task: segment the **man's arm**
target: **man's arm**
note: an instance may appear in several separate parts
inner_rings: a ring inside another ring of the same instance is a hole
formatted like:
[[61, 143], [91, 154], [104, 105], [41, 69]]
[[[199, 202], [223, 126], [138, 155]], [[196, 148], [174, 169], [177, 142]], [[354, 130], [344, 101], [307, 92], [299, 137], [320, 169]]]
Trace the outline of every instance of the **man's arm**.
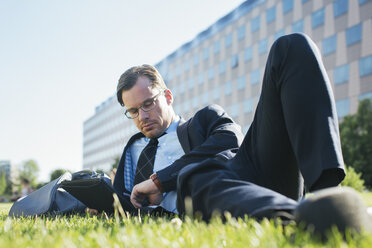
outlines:
[[238, 148], [243, 140], [243, 135], [240, 126], [233, 121], [219, 105], [209, 105], [196, 113], [192, 120], [190, 122], [188, 127], [189, 135], [189, 139], [191, 147], [191, 151], [184, 155], [169, 166], [157, 172], [158, 178], [165, 192], [176, 190], [177, 182], [177, 178], [180, 170], [189, 164], [203, 161], [204, 160], [213, 157], [217, 154], [228, 149]]

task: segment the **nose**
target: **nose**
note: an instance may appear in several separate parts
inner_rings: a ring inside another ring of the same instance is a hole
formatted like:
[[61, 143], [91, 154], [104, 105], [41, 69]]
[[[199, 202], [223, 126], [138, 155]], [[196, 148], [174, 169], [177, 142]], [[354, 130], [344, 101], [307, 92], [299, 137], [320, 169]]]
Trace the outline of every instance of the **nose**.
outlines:
[[147, 119], [148, 119], [149, 112], [147, 112], [143, 111], [140, 107], [139, 112], [138, 118], [140, 122], [141, 121]]

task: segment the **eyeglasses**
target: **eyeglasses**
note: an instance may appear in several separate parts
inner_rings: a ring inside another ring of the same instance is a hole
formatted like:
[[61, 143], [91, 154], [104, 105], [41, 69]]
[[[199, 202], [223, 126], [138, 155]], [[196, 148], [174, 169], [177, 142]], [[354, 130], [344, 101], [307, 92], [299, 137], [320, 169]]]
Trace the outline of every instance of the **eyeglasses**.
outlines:
[[145, 101], [143, 103], [139, 108], [135, 108], [127, 109], [125, 112], [126, 117], [130, 119], [134, 119], [138, 117], [139, 115], [139, 109], [141, 109], [145, 112], [148, 112], [155, 108], [156, 104], [156, 102], [161, 95], [162, 93], [163, 95], [164, 91], [160, 91], [157, 95], [152, 98], [148, 99]]

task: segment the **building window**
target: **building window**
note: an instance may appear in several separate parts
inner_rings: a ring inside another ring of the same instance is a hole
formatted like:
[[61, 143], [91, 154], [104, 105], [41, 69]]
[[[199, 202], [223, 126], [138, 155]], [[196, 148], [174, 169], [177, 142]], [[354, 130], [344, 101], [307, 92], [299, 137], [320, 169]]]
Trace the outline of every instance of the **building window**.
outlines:
[[370, 55], [370, 56], [359, 59], [359, 73], [361, 77], [364, 76], [368, 75], [372, 73], [372, 55]]
[[192, 100], [192, 106], [193, 108], [197, 108], [198, 106], [198, 101], [199, 103], [198, 98], [196, 95]]
[[336, 101], [336, 106], [338, 118], [341, 118], [349, 114], [350, 108], [350, 102], [348, 98], [344, 99]]
[[370, 1], [371, 0], [359, 0], [359, 5], [361, 5]]
[[209, 47], [208, 47], [204, 49], [203, 52], [203, 59], [206, 60], [209, 58]]
[[328, 55], [336, 51], [337, 43], [337, 36], [335, 35], [332, 36], [323, 40], [322, 43], [322, 49], [323, 55]]
[[176, 76], [179, 76], [181, 73], [181, 65], [178, 65], [176, 68]]
[[237, 31], [238, 39], [239, 40], [241, 40], [245, 38], [245, 33], [246, 27], [247, 26], [243, 25], [239, 27]]
[[244, 113], [251, 113], [253, 110], [253, 99], [248, 99], [244, 101], [243, 104], [243, 109]]
[[219, 87], [215, 87], [213, 90], [213, 100], [215, 100], [219, 99], [220, 95], [220, 87], [218, 86]]
[[226, 72], [226, 61], [221, 61], [219, 64], [219, 74], [222, 74]]
[[249, 47], [245, 49], [244, 52], [244, 61], [247, 62], [251, 60], [252, 60], [253, 55], [253, 51], [252, 47]]
[[347, 29], [346, 30], [345, 34], [346, 36], [346, 42], [348, 46], [352, 45], [360, 41], [361, 41], [362, 35], [362, 23], [360, 23]]
[[256, 16], [258, 17], [252, 19], [251, 22], [251, 31], [252, 33], [258, 30], [260, 26], [260, 16]]
[[185, 92], [185, 82], [184, 84], [183, 82], [179, 84], [179, 93], [182, 94]]
[[309, 1], [310, 0], [302, 0], [302, 3], [305, 3]]
[[189, 110], [190, 106], [190, 105], [189, 101], [185, 101], [183, 104], [183, 111], [186, 112]]
[[230, 106], [230, 114], [232, 118], [233, 116], [233, 118], [238, 116], [239, 112], [239, 103], [237, 103]]
[[244, 75], [238, 78], [237, 79], [237, 90], [243, 90], [245, 87], [246, 82], [245, 77]]
[[273, 7], [267, 10], [266, 13], [266, 23], [268, 24], [275, 21], [276, 17], [276, 6], [273, 6]]
[[321, 9], [317, 11], [312, 14], [312, 27], [313, 29], [324, 24], [324, 14], [325, 12], [323, 7], [322, 9]]
[[184, 71], [188, 71], [190, 68], [190, 64], [189, 60], [186, 60], [184, 63]]
[[209, 92], [207, 91], [203, 93], [202, 98], [202, 104], [205, 105], [209, 102]]
[[232, 33], [228, 34], [225, 36], [225, 48], [227, 48], [231, 46], [232, 44]]
[[303, 32], [303, 20], [304, 19], [300, 20], [292, 24], [292, 32], [295, 33], [299, 33]]
[[172, 91], [173, 96], [177, 96], [178, 94], [178, 88], [177, 87], [173, 87], [171, 91]]
[[334, 83], [337, 84], [341, 84], [349, 81], [349, 64], [346, 64], [335, 68], [334, 71]]
[[348, 0], [337, 0], [333, 2], [334, 17], [336, 18], [337, 17], [347, 12], [348, 10]]
[[220, 52], [220, 41], [219, 40], [215, 42], [213, 46], [214, 55], [215, 54], [216, 54]]
[[278, 39], [280, 37], [285, 35], [285, 30], [283, 29], [278, 31], [277, 31], [274, 36], [274, 40]]
[[215, 74], [215, 69], [216, 68], [212, 67], [210, 69], [209, 67], [208, 74], [208, 80], [210, 80], [214, 78]]
[[267, 38], [262, 40], [261, 40], [258, 45], [259, 55], [263, 54], [267, 52], [268, 43], [268, 39]]
[[361, 94], [359, 97], [359, 99], [360, 101], [366, 99], [370, 99], [371, 103], [372, 101], [372, 92], [368, 92], [368, 93]]
[[194, 88], [194, 79], [192, 78], [190, 78], [188, 82], [188, 88], [190, 89]]
[[194, 60], [194, 66], [197, 66], [199, 63], [199, 56], [200, 58], [199, 54], [195, 54], [194, 57], [193, 62]]
[[283, 0], [283, 14], [285, 14], [293, 10], [293, 0]]
[[232, 58], [230, 60], [231, 64], [231, 68], [236, 68], [238, 65], [238, 55], [236, 54], [230, 57]]
[[252, 70], [250, 77], [251, 84], [255, 84], [259, 83], [260, 79], [260, 70], [258, 69], [253, 71]]
[[224, 94], [227, 96], [231, 94], [232, 92], [232, 82], [226, 82], [224, 86]]
[[202, 72], [200, 72], [198, 76], [198, 83], [201, 84], [204, 82], [204, 73]]

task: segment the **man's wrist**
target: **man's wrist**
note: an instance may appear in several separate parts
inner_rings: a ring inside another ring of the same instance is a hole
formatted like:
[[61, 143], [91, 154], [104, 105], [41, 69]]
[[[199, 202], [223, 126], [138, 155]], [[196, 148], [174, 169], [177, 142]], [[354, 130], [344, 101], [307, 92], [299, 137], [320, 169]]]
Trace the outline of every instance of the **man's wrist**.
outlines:
[[151, 175], [150, 178], [154, 183], [160, 191], [160, 192], [164, 193], [164, 190], [160, 181], [158, 178], [157, 174], [155, 173]]

